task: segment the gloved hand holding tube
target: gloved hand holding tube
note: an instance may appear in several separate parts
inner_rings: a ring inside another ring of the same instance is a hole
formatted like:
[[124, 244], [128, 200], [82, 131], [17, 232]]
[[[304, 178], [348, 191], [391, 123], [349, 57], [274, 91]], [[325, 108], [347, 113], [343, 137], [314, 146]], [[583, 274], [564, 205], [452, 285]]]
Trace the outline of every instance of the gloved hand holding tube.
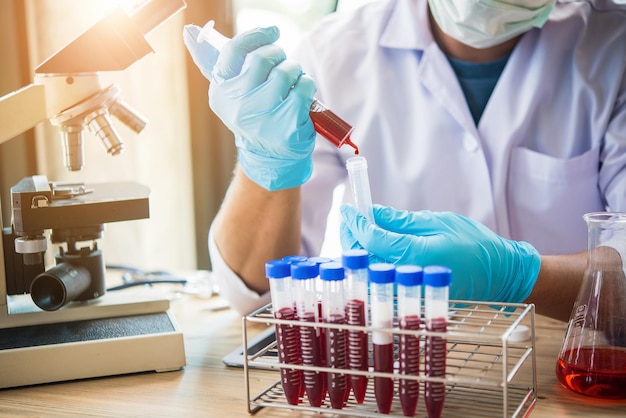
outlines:
[[483, 225], [453, 212], [405, 211], [379, 205], [373, 207], [375, 223], [371, 222], [350, 205], [342, 205], [341, 210], [343, 218], [341, 225], [341, 240], [343, 249], [365, 248], [370, 254], [370, 262], [386, 262], [398, 265], [410, 264], [421, 265], [445, 265], [454, 271], [454, 279], [449, 293], [452, 299], [503, 302], [522, 302], [529, 296], [535, 284], [541, 264], [540, 255], [533, 246], [525, 242], [504, 239]]
[[301, 68], [297, 63], [287, 60], [284, 51], [273, 43], [279, 38], [277, 27], [254, 29], [235, 37], [218, 51], [208, 43], [198, 41], [199, 27], [186, 24], [183, 35], [185, 44], [202, 74], [210, 80], [209, 103], [212, 109], [235, 135], [239, 164], [250, 179], [268, 190], [275, 190], [299, 186], [308, 180], [312, 172], [312, 155], [316, 134], [309, 116], [309, 110], [316, 88], [312, 79], [303, 73]]

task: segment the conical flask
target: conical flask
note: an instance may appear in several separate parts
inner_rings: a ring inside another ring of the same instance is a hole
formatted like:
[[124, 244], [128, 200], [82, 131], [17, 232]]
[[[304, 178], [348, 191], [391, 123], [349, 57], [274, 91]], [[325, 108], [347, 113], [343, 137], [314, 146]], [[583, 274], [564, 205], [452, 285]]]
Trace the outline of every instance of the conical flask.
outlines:
[[563, 386], [583, 395], [608, 399], [626, 399], [626, 279], [624, 267], [626, 259], [626, 213], [599, 212], [584, 215], [588, 230], [588, 261], [584, 279], [574, 305], [556, 367], [556, 374], [559, 381]]

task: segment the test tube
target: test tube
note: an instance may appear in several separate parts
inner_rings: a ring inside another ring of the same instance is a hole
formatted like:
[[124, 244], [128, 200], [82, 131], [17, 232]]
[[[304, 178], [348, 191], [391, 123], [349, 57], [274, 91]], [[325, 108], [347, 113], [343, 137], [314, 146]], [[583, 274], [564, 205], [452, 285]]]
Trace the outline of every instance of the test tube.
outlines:
[[[352, 126], [350, 125], [329, 109], [322, 103], [318, 99], [314, 99], [310, 107], [309, 114], [315, 130], [337, 148], [347, 145], [355, 149], [355, 154], [359, 153], [358, 147], [351, 141]], [[215, 22], [211, 20], [205, 24], [198, 35], [197, 40], [200, 42], [205, 41], [212, 45], [219, 52], [223, 46], [229, 39], [216, 30], [214, 26]]]
[[[316, 257], [309, 257], [308, 260], [313, 261], [318, 265], [318, 275], [316, 279], [316, 284], [318, 313], [319, 319], [323, 318], [322, 305], [323, 307], [322, 300], [323, 284], [319, 274], [319, 265], [330, 262], [334, 260], [328, 257], [318, 256]], [[326, 367], [326, 328], [319, 328], [320, 358], [320, 364], [322, 367]], [[324, 377], [323, 380], [323, 394], [322, 398], [326, 398], [327, 388], [327, 382], [326, 373], [322, 373]]]
[[[420, 327], [421, 303], [421, 287], [423, 276], [423, 270], [420, 266], [412, 265], [401, 265], [396, 268], [396, 275], [398, 310], [398, 321], [400, 329], [405, 330], [418, 331]], [[399, 375], [418, 377], [420, 369], [420, 347], [418, 335], [400, 334], [399, 339]], [[411, 379], [400, 379], [398, 389], [400, 401], [404, 416], [414, 416], [419, 398], [419, 381]]]
[[[344, 287], [345, 271], [339, 262], [329, 262], [319, 265], [320, 275], [323, 282], [323, 321], [330, 324], [345, 324], [344, 293]], [[326, 328], [326, 359], [328, 367], [345, 370], [347, 365], [346, 354], [346, 334], [344, 329], [332, 328]], [[335, 409], [342, 409], [348, 392], [346, 373], [328, 373], [327, 375], [327, 389], [331, 405]]]
[[349, 158], [346, 162], [346, 165], [349, 176], [349, 180], [353, 197], [357, 210], [373, 223], [374, 221], [373, 208], [368, 173], [367, 160], [361, 156]]
[[[274, 318], [284, 320], [296, 320], [294, 305], [291, 289], [290, 268], [289, 263], [283, 260], [272, 260], [265, 263], [266, 277], [269, 281], [272, 306]], [[275, 324], [279, 362], [283, 364], [301, 364], [300, 340], [298, 328], [291, 325]], [[292, 369], [287, 367], [280, 367], [281, 383], [287, 402], [292, 405], [298, 405], [301, 394], [301, 370]]]
[[[389, 329], [393, 328], [394, 294], [395, 268], [393, 264], [385, 263], [375, 263], [368, 266], [371, 297], [371, 307], [372, 335], [374, 368], [375, 372], [393, 373], [393, 334], [387, 331], [376, 331], [376, 329]], [[394, 391], [393, 379], [386, 377], [374, 377], [374, 393], [379, 413], [386, 414], [390, 412]]]
[[[311, 324], [319, 322], [317, 295], [315, 283], [319, 270], [318, 265], [312, 261], [304, 261], [291, 264], [292, 287], [298, 320], [310, 324], [299, 327], [302, 364], [308, 366], [321, 367], [321, 359], [319, 335], [319, 329]], [[314, 407], [321, 406], [324, 395], [324, 376], [316, 371], [303, 370], [303, 382], [306, 394], [310, 405]]]
[[[282, 257], [282, 260], [287, 262], [291, 265], [300, 262], [305, 261], [308, 259], [306, 256], [300, 255], [289, 255]], [[305, 392], [305, 388], [304, 384], [301, 384], [300, 389], [300, 397], [304, 396]], [[297, 307], [294, 301], [294, 317], [297, 318], [298, 316]]]
[[[346, 250], [342, 255], [342, 262], [346, 275], [346, 324], [367, 327], [366, 305], [368, 296], [368, 275], [369, 255], [366, 250], [358, 249]], [[368, 335], [366, 331], [349, 330], [347, 352], [349, 369], [368, 372]], [[352, 391], [358, 404], [363, 403], [366, 393], [368, 378], [364, 375], [350, 375]]]
[[[425, 288], [425, 313], [426, 331], [445, 333], [447, 328], [449, 289], [452, 273], [449, 268], [441, 266], [426, 266], [423, 272], [423, 281]], [[425, 377], [445, 379], [446, 367], [446, 338], [439, 336], [427, 336], [425, 343]], [[425, 381], [424, 395], [428, 418], [437, 418], [441, 416], [445, 398], [445, 382]]]

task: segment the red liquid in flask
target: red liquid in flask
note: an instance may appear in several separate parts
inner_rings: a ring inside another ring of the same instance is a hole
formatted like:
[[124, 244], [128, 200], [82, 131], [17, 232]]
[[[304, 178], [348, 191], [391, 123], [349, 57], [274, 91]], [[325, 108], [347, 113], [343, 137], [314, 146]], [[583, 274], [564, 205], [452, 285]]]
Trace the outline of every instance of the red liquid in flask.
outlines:
[[[348, 332], [348, 365], [351, 370], [368, 371], [368, 338], [366, 332], [352, 330]], [[346, 305], [346, 314], [348, 325], [366, 326], [365, 313], [365, 305], [364, 301], [358, 300], [349, 300]], [[350, 379], [353, 393], [358, 404], [363, 403], [365, 397], [368, 380], [367, 376], [351, 375]]]
[[[399, 337], [399, 371], [401, 375], [419, 376], [420, 356], [419, 336], [414, 335], [409, 335], [401, 334]], [[410, 379], [400, 379], [399, 386], [399, 396], [404, 416], [414, 416], [419, 397], [419, 381]], [[419, 330], [420, 322], [420, 317], [416, 315], [408, 315], [400, 320], [400, 329], [407, 330]]]
[[[277, 349], [280, 363], [287, 364], [301, 364], [301, 357], [299, 335], [298, 327], [282, 324], [275, 324], [276, 331]], [[287, 368], [280, 368], [281, 378], [281, 383], [287, 402], [292, 405], [298, 405], [301, 391], [301, 371]], [[295, 320], [295, 311], [291, 308], [282, 308], [273, 314], [276, 319], [291, 320]]]
[[[346, 349], [345, 345], [346, 341], [345, 330], [341, 329], [326, 328], [326, 335], [327, 339], [326, 346], [327, 351], [326, 360], [329, 368], [346, 369]], [[337, 409], [342, 409], [346, 398], [347, 384], [347, 378], [345, 374], [339, 373], [328, 373], [327, 384], [327, 389], [332, 408]], [[343, 316], [339, 315], [331, 315], [327, 320], [328, 323], [337, 324], [344, 324], [345, 320]]]
[[353, 129], [351, 126], [334, 113], [325, 107], [322, 103], [315, 99], [311, 106], [309, 114], [314, 126], [315, 131], [322, 135], [330, 142], [338, 148], [345, 144], [355, 148], [355, 154], [359, 153], [358, 147], [351, 141], [350, 136]]
[[[436, 377], [441, 378], [445, 377], [446, 359], [446, 339], [441, 337], [427, 336], [425, 344], [425, 374], [429, 377]], [[443, 409], [445, 398], [445, 383], [441, 382], [431, 382], [427, 381], [425, 384], [425, 402], [427, 413], [429, 418], [435, 418], [440, 417]], [[434, 332], [446, 332], [447, 328], [447, 318], [435, 318], [427, 321], [426, 330]]]
[[[394, 386], [393, 379], [385, 377], [374, 377], [374, 389], [377, 406], [380, 413], [387, 414], [390, 412], [393, 396]], [[393, 373], [393, 343], [388, 344], [373, 344], [374, 356], [374, 370], [377, 372]]]
[[[563, 386], [583, 395], [608, 399], [626, 399], [626, 349], [613, 347], [601, 348], [586, 348], [570, 350], [559, 357], [556, 368], [556, 374], [559, 381]], [[576, 364], [572, 364], [567, 360], [576, 358]]]
[[[321, 365], [320, 344], [316, 328], [312, 326], [300, 326], [300, 336], [302, 363], [304, 365], [317, 367]], [[324, 377], [322, 373], [314, 371], [303, 371], [303, 381], [306, 394], [310, 405], [316, 407], [321, 406], [324, 394]], [[307, 312], [299, 317], [300, 321], [304, 322], [313, 323], [315, 319], [314, 312]]]

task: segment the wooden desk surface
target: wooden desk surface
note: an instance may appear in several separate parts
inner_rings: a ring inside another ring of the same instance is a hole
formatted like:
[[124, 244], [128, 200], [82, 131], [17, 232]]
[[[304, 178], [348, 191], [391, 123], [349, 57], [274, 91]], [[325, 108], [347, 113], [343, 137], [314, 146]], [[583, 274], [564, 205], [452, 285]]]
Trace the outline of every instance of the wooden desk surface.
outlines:
[[[217, 298], [209, 300], [195, 299], [189, 295], [172, 301], [172, 310], [184, 333], [187, 366], [183, 370], [163, 373], [146, 373], [0, 390], [0, 417], [66, 417], [70, 416], [91, 417], [250, 417], [247, 411], [244, 370], [225, 367], [221, 361], [222, 357], [242, 344], [241, 318], [230, 309], [214, 311], [209, 307], [224, 303]], [[558, 385], [554, 372], [555, 361], [562, 342], [566, 324], [538, 316], [536, 343], [538, 374], [538, 401], [531, 413], [531, 417], [622, 417], [626, 415], [626, 402], [600, 401], [576, 395]], [[319, 414], [270, 408], [264, 408], [253, 416], [260, 417], [319, 417]], [[268, 372], [267, 385], [277, 379], [277, 372]], [[251, 324], [260, 332], [266, 327], [262, 324]]]

